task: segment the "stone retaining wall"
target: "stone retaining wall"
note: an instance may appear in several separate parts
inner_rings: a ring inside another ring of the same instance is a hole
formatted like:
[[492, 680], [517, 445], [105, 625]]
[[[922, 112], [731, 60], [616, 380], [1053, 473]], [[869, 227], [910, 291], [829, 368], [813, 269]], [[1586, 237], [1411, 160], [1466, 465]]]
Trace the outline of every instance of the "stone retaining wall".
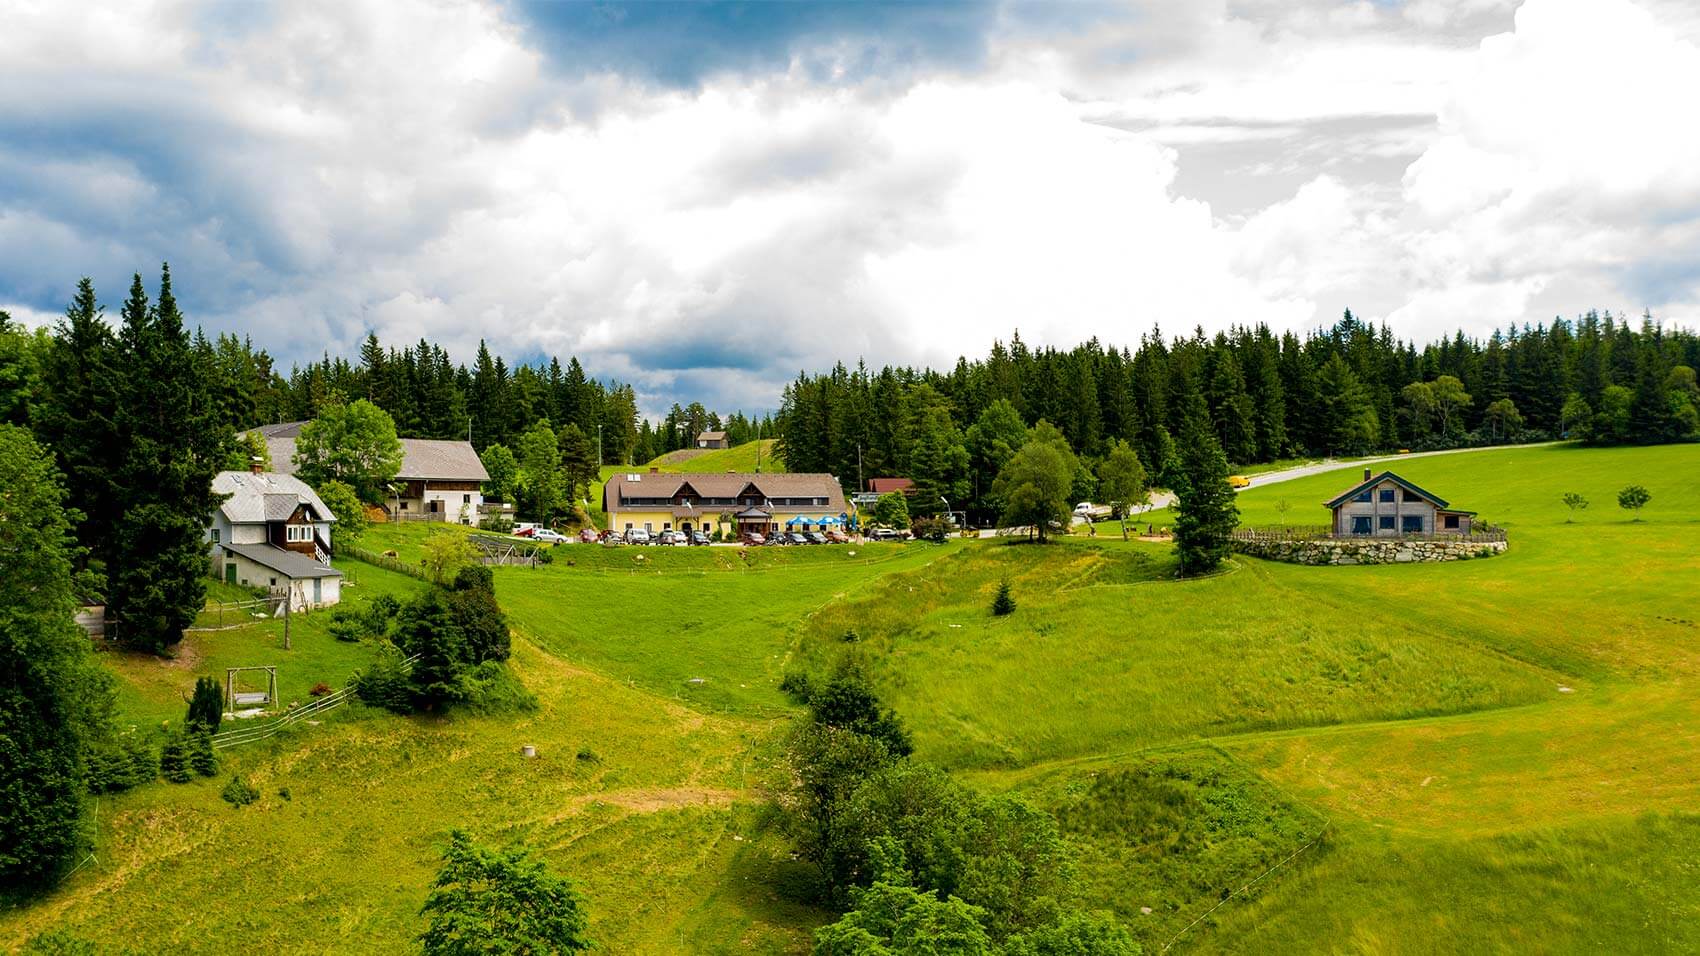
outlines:
[[1232, 546], [1236, 552], [1270, 560], [1309, 565], [1347, 565], [1434, 562], [1491, 557], [1502, 553], [1508, 545], [1504, 540], [1483, 542], [1463, 540], [1398, 538], [1392, 539], [1345, 539], [1320, 538], [1305, 540], [1235, 539]]

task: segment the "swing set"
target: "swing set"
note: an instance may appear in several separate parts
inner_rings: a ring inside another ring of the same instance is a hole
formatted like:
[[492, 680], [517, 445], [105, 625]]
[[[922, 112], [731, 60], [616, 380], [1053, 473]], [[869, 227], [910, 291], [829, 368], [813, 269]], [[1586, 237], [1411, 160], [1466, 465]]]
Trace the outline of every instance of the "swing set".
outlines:
[[229, 709], [233, 712], [254, 708], [263, 708], [273, 704], [277, 699], [277, 685], [276, 666], [262, 666], [236, 667], [227, 669], [226, 696]]

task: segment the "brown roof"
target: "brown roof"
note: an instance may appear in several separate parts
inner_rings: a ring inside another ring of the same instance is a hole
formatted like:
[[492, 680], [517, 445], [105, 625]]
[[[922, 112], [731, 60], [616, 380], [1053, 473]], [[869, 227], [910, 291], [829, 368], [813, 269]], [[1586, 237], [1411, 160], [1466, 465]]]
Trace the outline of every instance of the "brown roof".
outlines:
[[896, 492], [907, 492], [914, 487], [913, 479], [896, 477], [869, 478], [868, 485], [870, 492], [882, 494]]
[[477, 454], [469, 442], [452, 440], [434, 440], [401, 438], [403, 459], [397, 478], [403, 480], [432, 480], [489, 481], [489, 476]]
[[[472, 481], [488, 481], [489, 477], [471, 444], [465, 441], [400, 438], [404, 458], [397, 478], [401, 480]], [[299, 433], [305, 421], [261, 426], [250, 431], [265, 439], [273, 471], [280, 474], [293, 474], [296, 468], [293, 458]]]
[[604, 511], [618, 511], [621, 498], [671, 498], [687, 484], [702, 498], [735, 498], [747, 487], [752, 485], [766, 498], [826, 497], [826, 506], [798, 506], [796, 510], [840, 513], [847, 510], [844, 496], [839, 482], [833, 475], [822, 473], [753, 473], [731, 472], [707, 473], [618, 473], [609, 478], [604, 487]]
[[709, 440], [724, 440], [726, 437], [726, 432], [722, 431], [704, 431], [698, 435], [698, 441]]

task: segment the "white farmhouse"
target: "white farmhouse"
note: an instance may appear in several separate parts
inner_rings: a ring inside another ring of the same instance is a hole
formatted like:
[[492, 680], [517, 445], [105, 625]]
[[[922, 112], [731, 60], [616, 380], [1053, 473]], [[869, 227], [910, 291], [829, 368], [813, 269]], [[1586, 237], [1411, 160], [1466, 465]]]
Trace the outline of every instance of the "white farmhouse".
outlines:
[[341, 573], [330, 566], [331, 531], [335, 518], [311, 487], [292, 475], [254, 470], [221, 472], [213, 479], [213, 491], [229, 496], [212, 515], [207, 534], [212, 574], [228, 583], [287, 590], [292, 610], [304, 610], [332, 605], [340, 600]]

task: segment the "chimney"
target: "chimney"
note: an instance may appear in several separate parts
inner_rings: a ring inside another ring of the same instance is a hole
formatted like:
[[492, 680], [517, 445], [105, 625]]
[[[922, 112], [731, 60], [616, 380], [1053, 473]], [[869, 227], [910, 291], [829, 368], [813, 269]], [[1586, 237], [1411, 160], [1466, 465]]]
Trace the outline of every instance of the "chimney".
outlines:
[[259, 474], [263, 472], [263, 459], [258, 456], [254, 456], [250, 458], [249, 471], [254, 474]]
[[1365, 468], [1363, 474], [1363, 480], [1368, 481], [1374, 476], [1371, 468]]

